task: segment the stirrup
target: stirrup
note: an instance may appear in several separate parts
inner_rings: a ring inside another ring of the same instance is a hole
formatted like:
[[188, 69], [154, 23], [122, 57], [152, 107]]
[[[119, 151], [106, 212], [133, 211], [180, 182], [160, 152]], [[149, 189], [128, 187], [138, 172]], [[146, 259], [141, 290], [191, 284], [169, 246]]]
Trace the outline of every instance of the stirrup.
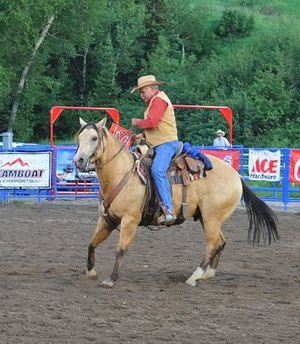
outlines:
[[170, 213], [165, 215], [163, 212], [159, 217], [158, 220], [158, 224], [161, 225], [170, 225], [174, 223], [177, 218], [176, 214]]

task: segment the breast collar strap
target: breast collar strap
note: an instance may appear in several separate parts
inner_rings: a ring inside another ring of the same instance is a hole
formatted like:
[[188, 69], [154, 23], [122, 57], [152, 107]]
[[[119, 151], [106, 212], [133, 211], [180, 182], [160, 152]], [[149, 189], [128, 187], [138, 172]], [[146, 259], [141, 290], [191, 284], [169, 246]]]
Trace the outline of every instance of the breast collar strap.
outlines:
[[129, 171], [122, 179], [118, 185], [113, 190], [106, 199], [103, 199], [99, 192], [99, 198], [104, 210], [103, 214], [104, 216], [108, 216], [108, 208], [115, 198], [118, 195], [128, 182], [131, 176], [134, 172], [138, 166], [139, 160], [138, 163], [136, 161], [133, 166]]

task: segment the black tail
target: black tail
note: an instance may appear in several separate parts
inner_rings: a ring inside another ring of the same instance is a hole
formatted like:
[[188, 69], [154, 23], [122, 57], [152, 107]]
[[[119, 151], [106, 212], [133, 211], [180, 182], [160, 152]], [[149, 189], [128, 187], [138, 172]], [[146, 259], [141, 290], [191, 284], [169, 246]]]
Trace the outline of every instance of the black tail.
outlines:
[[271, 245], [272, 237], [275, 242], [279, 237], [277, 226], [277, 218], [275, 214], [269, 206], [254, 194], [251, 190], [245, 183], [243, 179], [241, 178], [242, 185], [243, 189], [244, 203], [246, 207], [249, 220], [250, 223], [248, 233], [248, 240], [253, 242], [253, 244], [259, 244], [262, 235], [264, 243], [268, 240], [268, 244]]

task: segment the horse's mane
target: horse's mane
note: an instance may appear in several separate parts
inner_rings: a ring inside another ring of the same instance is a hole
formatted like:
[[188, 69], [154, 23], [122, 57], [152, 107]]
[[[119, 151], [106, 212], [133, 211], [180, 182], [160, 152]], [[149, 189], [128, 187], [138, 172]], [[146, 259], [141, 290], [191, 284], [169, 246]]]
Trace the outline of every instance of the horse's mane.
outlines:
[[112, 132], [111, 133], [107, 127], [103, 127], [102, 130], [103, 128], [103, 133], [106, 138], [109, 136], [120, 146], [124, 147], [123, 150], [126, 151], [132, 155], [130, 151], [130, 149], [129, 149], [124, 145], [122, 143], [119, 139], [114, 136]]

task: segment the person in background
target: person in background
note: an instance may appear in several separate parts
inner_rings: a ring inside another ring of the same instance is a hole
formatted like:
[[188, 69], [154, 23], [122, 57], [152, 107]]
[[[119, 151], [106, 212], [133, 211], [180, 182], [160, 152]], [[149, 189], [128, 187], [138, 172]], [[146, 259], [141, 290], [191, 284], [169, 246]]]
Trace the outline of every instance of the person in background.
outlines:
[[219, 130], [215, 133], [217, 134], [217, 138], [215, 140], [214, 139], [213, 146], [218, 147], [230, 147], [230, 144], [228, 140], [223, 136], [225, 136], [225, 132], [221, 131], [223, 130]]
[[164, 82], [156, 80], [154, 75], [147, 75], [138, 78], [137, 85], [131, 92], [139, 91], [141, 98], [146, 102], [146, 109], [144, 113], [144, 119], [132, 118], [132, 127], [139, 127], [145, 131], [141, 134], [137, 135], [137, 139], [145, 138], [148, 145], [154, 150], [155, 154], [151, 172], [161, 201], [162, 214], [158, 219], [158, 224], [172, 224], [176, 219], [176, 215], [173, 206], [170, 183], [167, 178], [167, 171], [172, 158], [177, 152], [180, 146], [177, 135], [177, 129], [173, 107], [171, 102], [168, 97], [164, 92], [159, 90], [158, 86], [164, 84]]

